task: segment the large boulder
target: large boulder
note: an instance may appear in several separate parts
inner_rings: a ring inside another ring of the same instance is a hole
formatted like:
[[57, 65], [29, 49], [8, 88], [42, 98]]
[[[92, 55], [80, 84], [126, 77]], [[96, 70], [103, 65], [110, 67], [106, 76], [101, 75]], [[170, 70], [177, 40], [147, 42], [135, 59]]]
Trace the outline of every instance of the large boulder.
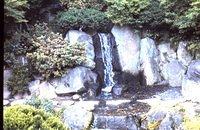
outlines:
[[165, 64], [170, 62], [171, 61], [176, 59], [176, 52], [170, 47], [170, 43], [167, 43], [163, 42], [161, 43], [157, 46], [159, 53], [159, 66], [161, 70], [162, 70], [162, 69], [164, 65]]
[[114, 37], [115, 37], [116, 47], [118, 52], [119, 58], [120, 63], [122, 71], [127, 72], [129, 72], [133, 74], [137, 74], [139, 73], [139, 69], [140, 65], [139, 62], [140, 44], [140, 38], [138, 34], [134, 33], [132, 29], [130, 27], [126, 26], [117, 26], [115, 25], [112, 29], [111, 31]]
[[190, 54], [186, 49], [186, 47], [187, 43], [185, 42], [180, 42], [177, 50], [177, 57], [180, 62], [185, 66], [188, 66], [192, 60], [192, 58]]
[[76, 104], [71, 106], [70, 106], [65, 109], [63, 113], [63, 122], [69, 126], [72, 130], [84, 130], [89, 128], [91, 123], [92, 123], [93, 115], [91, 111], [89, 110], [88, 110], [81, 105], [80, 104]]
[[163, 66], [163, 70], [161, 70], [162, 76], [163, 74], [164, 79], [168, 81], [169, 85], [173, 87], [180, 86], [182, 85], [182, 80], [185, 73], [186, 69], [178, 60], [172, 60], [171, 62], [167, 63]]
[[33, 96], [34, 95], [35, 95], [39, 97], [40, 98], [53, 99], [57, 97], [56, 93], [55, 92], [55, 87], [50, 84], [50, 83], [46, 81], [41, 83], [40, 82], [39, 80], [36, 80], [29, 83], [29, 90]]
[[[89, 89], [87, 85], [86, 87], [85, 84], [90, 84], [90, 87], [92, 87], [91, 84], [95, 84], [96, 83], [97, 77], [97, 75], [88, 68], [84, 67], [76, 67], [76, 68], [69, 70], [67, 74], [64, 76], [60, 78], [52, 80], [51, 83], [56, 89], [55, 90], [56, 93], [59, 94], [65, 94], [81, 92], [82, 91], [87, 90]], [[97, 87], [95, 85], [93, 86]]]
[[143, 70], [143, 74], [146, 82], [146, 85], [154, 85], [154, 84], [159, 82], [161, 81], [161, 77], [159, 72], [158, 59], [158, 49], [157, 51], [155, 43], [152, 39], [148, 38], [143, 38], [145, 39], [142, 39], [140, 44], [141, 44], [140, 56], [141, 70], [142, 72]]
[[200, 88], [200, 60], [194, 60], [196, 61], [192, 61], [188, 68], [188, 69], [187, 73], [182, 82], [182, 93], [183, 95], [186, 99], [200, 102], [200, 94], [199, 96]]
[[66, 35], [66, 36], [65, 40], [69, 41], [69, 44], [75, 44], [77, 43], [82, 44], [86, 44], [86, 57], [87, 59], [85, 64], [83, 65], [85, 66], [93, 69], [95, 68], [95, 64], [94, 60], [95, 56], [94, 48], [92, 38], [91, 36], [84, 32], [76, 30], [70, 30]]

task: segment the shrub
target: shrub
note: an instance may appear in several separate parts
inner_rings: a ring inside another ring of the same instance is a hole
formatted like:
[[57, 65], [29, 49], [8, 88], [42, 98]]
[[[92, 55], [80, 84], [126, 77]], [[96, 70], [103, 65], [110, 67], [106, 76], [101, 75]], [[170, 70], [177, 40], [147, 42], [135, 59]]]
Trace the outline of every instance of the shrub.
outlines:
[[200, 116], [198, 115], [196, 116], [192, 117], [194, 118], [190, 118], [186, 116], [184, 116], [184, 118], [183, 125], [184, 129], [189, 130], [199, 130], [200, 128]]
[[53, 102], [47, 99], [41, 99], [36, 96], [32, 96], [31, 99], [28, 99], [25, 104], [32, 106], [33, 106], [38, 109], [43, 109], [47, 112], [53, 113], [54, 114], [55, 113], [54, 109]]
[[18, 93], [23, 93], [28, 92], [28, 84], [31, 80], [30, 73], [28, 69], [28, 66], [24, 65], [25, 66], [19, 65], [15, 65], [13, 69], [12, 70], [12, 76], [8, 79], [7, 86], [8, 84], [8, 89], [10, 90], [12, 95], [14, 95]]
[[142, 11], [146, 9], [149, 4], [149, 0], [130, 0], [132, 1], [126, 0], [106, 0], [107, 4], [108, 4], [107, 15], [109, 19], [111, 19], [113, 23], [120, 24], [120, 25], [133, 24], [138, 23], [136, 22], [139, 17], [139, 15]]
[[63, 39], [61, 35], [50, 31], [46, 25], [45, 23], [44, 25], [38, 29], [45, 28], [43, 31], [34, 31], [39, 33], [37, 33], [33, 35], [33, 43], [38, 47], [35, 51], [31, 53], [27, 53], [27, 56], [30, 62], [31, 66], [35, 69], [37, 73], [41, 74], [44, 79], [48, 79], [61, 76], [66, 73], [68, 68], [75, 67], [73, 66], [79, 65], [85, 61], [85, 48], [83, 45], [77, 44], [69, 44]]
[[63, 11], [58, 13], [53, 24], [58, 27], [60, 28], [61, 32], [65, 32], [67, 30], [71, 28], [75, 28], [76, 29], [81, 28], [85, 29], [87, 28], [99, 30], [102, 29], [102, 30], [106, 30], [106, 29], [110, 23], [109, 19], [108, 19], [104, 13], [98, 10], [90, 8], [85, 8], [87, 9], [70, 9], [67, 11]]
[[14, 21], [18, 23], [24, 22], [28, 22], [27, 21], [25, 18], [25, 9], [29, 7], [28, 2], [27, 4], [27, 0], [7, 0], [3, 1], [5, 2], [4, 10], [5, 12], [4, 16], [6, 24], [7, 22], [8, 24], [11, 18], [13, 23], [13, 21]]
[[4, 122], [3, 126], [5, 130], [13, 129], [18, 130], [28, 129], [29, 130], [41, 129], [64, 130], [68, 130], [64, 124], [63, 124], [59, 118], [53, 116], [49, 113], [47, 113], [43, 110], [41, 109], [37, 109], [31, 106], [27, 105], [16, 105], [14, 106], [6, 107], [4, 113]]
[[94, 9], [101, 10], [104, 8], [105, 4], [106, 3], [102, 0], [69, 0], [71, 1], [66, 0], [62, 0], [60, 1], [65, 2], [67, 1], [68, 3], [68, 8], [70, 9], [74, 8], [79, 9], [94, 8]]
[[33, 43], [32, 45], [31, 37], [32, 38], [29, 32], [25, 31], [16, 30], [18, 31], [14, 32], [14, 33], [10, 39], [6, 39], [6, 41], [4, 43], [4, 50], [5, 52], [14, 53], [15, 56], [21, 55], [25, 55], [28, 52], [32, 52], [36, 49], [36, 45], [35, 47]]

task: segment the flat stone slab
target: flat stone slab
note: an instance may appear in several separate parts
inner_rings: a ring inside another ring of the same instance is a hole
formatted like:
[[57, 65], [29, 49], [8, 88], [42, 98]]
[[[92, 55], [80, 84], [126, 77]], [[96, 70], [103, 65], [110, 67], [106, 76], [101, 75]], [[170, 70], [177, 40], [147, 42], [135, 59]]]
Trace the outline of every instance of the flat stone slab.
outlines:
[[106, 105], [116, 105], [114, 106], [120, 105], [124, 103], [128, 103], [132, 101], [131, 100], [127, 100], [123, 99], [125, 100], [121, 99], [123, 100], [108, 100], [106, 101]]
[[137, 126], [135, 122], [136, 122], [134, 118], [134, 117], [128, 115], [126, 116], [101, 116], [94, 114], [94, 119], [93, 126], [99, 129], [104, 129], [119, 130], [137, 130]]

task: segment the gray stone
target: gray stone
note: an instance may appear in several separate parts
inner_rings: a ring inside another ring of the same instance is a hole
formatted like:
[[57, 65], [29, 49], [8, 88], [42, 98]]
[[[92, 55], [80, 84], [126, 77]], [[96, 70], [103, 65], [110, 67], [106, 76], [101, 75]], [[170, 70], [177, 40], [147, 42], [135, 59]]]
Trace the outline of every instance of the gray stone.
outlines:
[[84, 67], [76, 67], [76, 68], [69, 70], [67, 74], [64, 76], [58, 79], [55, 79], [51, 81], [51, 84], [56, 88], [55, 91], [58, 94], [62, 94], [75, 93], [83, 91], [88, 89], [87, 86], [83, 86], [85, 85], [83, 84], [87, 82], [96, 83], [97, 75], [88, 68]]
[[80, 95], [76, 94], [72, 96], [72, 99], [77, 101], [82, 97]]
[[3, 106], [6, 106], [10, 104], [9, 100], [3, 100]]
[[3, 98], [5, 99], [9, 99], [11, 95], [11, 93], [8, 89], [7, 83], [8, 79], [12, 76], [12, 71], [10, 69], [6, 69], [5, 71], [4, 69], [3, 82]]
[[11, 95], [11, 93], [6, 86], [5, 88], [4, 86], [3, 91], [3, 99], [9, 99]]
[[164, 62], [168, 62], [172, 60], [176, 59], [176, 54], [174, 50], [170, 47], [170, 43], [167, 43], [163, 42], [157, 46], [159, 52], [160, 58], [161, 61]]
[[200, 102], [200, 97], [199, 93], [200, 89], [200, 60], [194, 60], [196, 61], [192, 61], [188, 68], [187, 74], [186, 75], [183, 79], [182, 84], [182, 93], [185, 98], [189, 100]]
[[136, 124], [135, 120], [131, 115], [129, 116], [107, 116], [99, 115], [95, 114], [94, 116], [94, 120], [93, 125], [98, 128], [103, 129], [121, 130], [125, 130], [123, 129], [130, 130], [138, 130], [138, 128]]
[[159, 130], [173, 130], [173, 126], [171, 125], [173, 125], [173, 121], [172, 121], [170, 116], [168, 113], [166, 116], [161, 122], [159, 126]]
[[19, 94], [14, 95], [14, 99], [18, 100], [23, 98], [23, 94], [19, 93]]
[[161, 71], [163, 75], [165, 80], [168, 80], [170, 86], [174, 87], [179, 86], [183, 85], [182, 84], [182, 80], [185, 73], [186, 69], [180, 62], [176, 60], [173, 60], [169, 62], [170, 63], [165, 64], [162, 71]]
[[71, 129], [76, 130], [81, 130], [89, 128], [90, 124], [91, 124], [92, 120], [93, 117], [92, 112], [89, 111], [83, 108], [79, 105], [72, 105], [74, 106], [70, 106], [64, 110], [63, 115], [63, 122], [71, 128]]
[[86, 63], [83, 65], [92, 69], [96, 68], [95, 67], [95, 63], [94, 61], [95, 55], [94, 48], [92, 38], [91, 36], [84, 32], [76, 30], [70, 30], [66, 35], [66, 36], [65, 40], [69, 41], [69, 44], [74, 44], [78, 43], [81, 44], [86, 44], [86, 48], [85, 46], [86, 52]]
[[176, 54], [174, 50], [172, 48], [171, 50], [170, 43], [167, 43], [163, 42], [161, 43], [157, 46], [159, 53], [159, 66], [160, 70], [163, 70], [163, 66], [167, 63], [169, 63], [171, 61], [176, 59]]
[[116, 45], [119, 57], [119, 59], [122, 71], [127, 72], [129, 72], [133, 74], [138, 74], [139, 72], [140, 65], [139, 61], [140, 45], [140, 39], [138, 34], [134, 33], [132, 29], [128, 26], [117, 26], [115, 25], [112, 29], [111, 31], [114, 37], [115, 37]]
[[192, 58], [189, 52], [187, 52], [186, 47], [187, 43], [185, 42], [180, 42], [177, 50], [177, 55], [178, 59], [184, 66], [188, 66], [192, 60]]
[[177, 113], [171, 113], [171, 117], [173, 121], [173, 125], [175, 129], [176, 129], [180, 128], [183, 121], [183, 118], [181, 114]]
[[161, 100], [176, 100], [182, 98], [181, 89], [181, 87], [178, 88], [174, 87], [172, 88], [171, 88], [162, 93], [159, 94], [155, 96], [157, 98]]
[[187, 77], [191, 80], [196, 81], [200, 81], [200, 60], [196, 60], [192, 61], [190, 65], [188, 67], [187, 73]]
[[35, 95], [39, 97], [40, 98], [53, 99], [57, 97], [56, 93], [55, 92], [55, 87], [50, 84], [50, 83], [46, 81], [41, 83], [40, 82], [39, 80], [35, 80], [37, 81], [33, 81], [29, 83], [29, 89], [31, 93], [31, 95]]
[[122, 93], [122, 88], [123, 90], [122, 86], [118, 85], [117, 86], [115, 85], [112, 90], [112, 91], [115, 95], [120, 96]]
[[143, 71], [143, 75], [144, 75], [146, 81], [146, 85], [150, 85], [150, 86], [155, 84], [156, 83], [161, 81], [161, 77], [159, 72], [158, 59], [158, 50], [156, 48], [155, 44], [153, 40], [149, 38], [145, 38], [141, 40], [141, 44], [140, 57], [141, 67], [141, 71]]

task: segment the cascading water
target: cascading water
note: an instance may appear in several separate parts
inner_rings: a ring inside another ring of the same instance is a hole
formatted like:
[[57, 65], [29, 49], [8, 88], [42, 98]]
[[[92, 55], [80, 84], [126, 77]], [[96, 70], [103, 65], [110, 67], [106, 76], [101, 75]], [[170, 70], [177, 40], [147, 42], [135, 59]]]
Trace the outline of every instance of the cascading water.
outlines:
[[105, 88], [102, 89], [102, 91], [109, 93], [111, 92], [113, 85], [114, 87], [114, 83], [113, 76], [114, 76], [112, 62], [112, 54], [111, 41], [109, 37], [108, 38], [108, 34], [102, 33], [97, 34], [99, 35], [101, 45], [102, 57], [104, 65], [104, 82]]

